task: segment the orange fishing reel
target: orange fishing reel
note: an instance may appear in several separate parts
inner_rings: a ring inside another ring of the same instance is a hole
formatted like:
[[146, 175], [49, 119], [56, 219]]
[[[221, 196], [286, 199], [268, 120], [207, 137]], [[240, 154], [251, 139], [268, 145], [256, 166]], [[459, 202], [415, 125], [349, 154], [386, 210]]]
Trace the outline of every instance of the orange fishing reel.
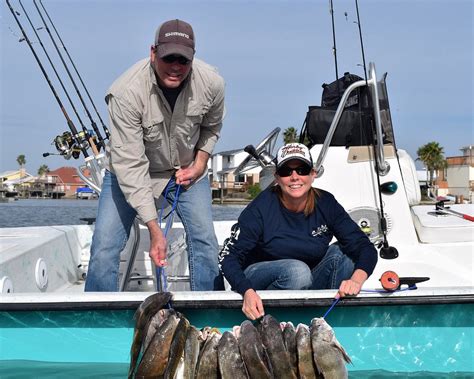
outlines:
[[391, 292], [399, 290], [402, 285], [406, 284], [410, 288], [416, 288], [416, 284], [426, 281], [430, 279], [429, 277], [405, 277], [401, 278], [393, 271], [385, 271], [381, 276], [379, 280], [384, 290]]

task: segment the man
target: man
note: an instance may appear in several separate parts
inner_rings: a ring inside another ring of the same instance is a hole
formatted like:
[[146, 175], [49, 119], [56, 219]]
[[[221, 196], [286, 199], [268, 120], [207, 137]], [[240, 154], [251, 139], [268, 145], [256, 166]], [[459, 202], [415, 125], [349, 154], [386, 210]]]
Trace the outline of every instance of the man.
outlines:
[[158, 268], [166, 266], [166, 240], [158, 224], [155, 201], [165, 190], [168, 183], [167, 200], [171, 203], [175, 198], [177, 185], [181, 185], [176, 210], [185, 228], [187, 239], [191, 290], [207, 290], [224, 289], [217, 263], [218, 246], [212, 222], [210, 185], [207, 176], [207, 161], [219, 137], [224, 111], [224, 81], [214, 68], [194, 58], [195, 48], [194, 32], [190, 24], [180, 20], [172, 20], [164, 23], [158, 28], [149, 58], [139, 61], [115, 81], [106, 95], [110, 119], [111, 135], [106, 151], [108, 164], [100, 196], [98, 214], [91, 249], [91, 255], [85, 291], [117, 291], [119, 284], [119, 269], [120, 253], [129, 237], [131, 226], [136, 215], [147, 225], [150, 235], [150, 257]]

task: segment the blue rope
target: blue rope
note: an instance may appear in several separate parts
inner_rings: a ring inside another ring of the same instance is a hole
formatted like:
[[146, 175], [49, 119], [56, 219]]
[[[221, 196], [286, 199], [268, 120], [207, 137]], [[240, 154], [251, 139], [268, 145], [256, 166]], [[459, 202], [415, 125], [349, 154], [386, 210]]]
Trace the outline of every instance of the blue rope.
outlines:
[[380, 290], [368, 290], [370, 289], [365, 290], [361, 290], [361, 292], [372, 293], [388, 293], [405, 291], [409, 290], [413, 290], [417, 289], [416, 285], [413, 285], [406, 288], [401, 288], [394, 291]]
[[[172, 214], [176, 209], [179, 196], [181, 189], [181, 185], [177, 185], [175, 192], [175, 195], [170, 213], [168, 215], [168, 219], [165, 226], [164, 236], [166, 239], [170, 226], [171, 228]], [[156, 267], [156, 274], [157, 278], [159, 278], [162, 285], [161, 288], [157, 288], [158, 291], [167, 292], [168, 287], [165, 267]], [[170, 190], [172, 180], [171, 178], [166, 187], [164, 197], [166, 201], [169, 190]], [[165, 206], [164, 201], [160, 211], [159, 220], [160, 228], [161, 226], [163, 213]], [[157, 285], [159, 287], [158, 282]]]
[[[398, 289], [394, 291], [380, 290], [368, 290], [370, 289], [364, 290], [362, 288], [360, 292], [371, 293], [387, 293], [398, 292], [417, 289], [417, 285], [413, 285], [406, 288], [404, 288]], [[326, 317], [339, 301], [340, 299], [339, 294], [337, 294], [333, 301], [332, 305], [330, 307], [323, 316], [322, 318], [325, 319]]]
[[333, 300], [333, 302], [329, 309], [326, 312], [323, 316], [322, 318], [325, 319], [326, 317], [339, 301], [340, 299], [341, 298], [337, 295]]

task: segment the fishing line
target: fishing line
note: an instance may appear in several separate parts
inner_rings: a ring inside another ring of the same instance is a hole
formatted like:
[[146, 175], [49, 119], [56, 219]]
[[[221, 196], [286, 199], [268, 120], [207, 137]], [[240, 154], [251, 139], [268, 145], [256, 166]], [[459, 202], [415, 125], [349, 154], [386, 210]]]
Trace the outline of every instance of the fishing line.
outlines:
[[45, 20], [35, 0], [33, 2], [47, 32], [66, 71], [80, 101], [83, 106], [86, 113], [91, 123], [91, 125], [99, 141], [100, 145], [105, 146], [105, 142], [97, 126], [97, 125], [93, 119], [91, 114], [88, 109], [85, 102], [67, 65], [58, 47], [56, 42], [53, 37]]

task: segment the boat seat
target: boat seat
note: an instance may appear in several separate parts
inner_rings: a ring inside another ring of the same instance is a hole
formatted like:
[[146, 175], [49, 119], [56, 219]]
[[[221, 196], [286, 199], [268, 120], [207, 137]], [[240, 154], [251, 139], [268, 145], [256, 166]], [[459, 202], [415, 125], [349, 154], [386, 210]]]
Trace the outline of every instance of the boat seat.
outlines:
[[[465, 242], [474, 242], [474, 222], [469, 221], [457, 216], [451, 214], [447, 215], [436, 215], [435, 208], [435, 204], [431, 205], [419, 205], [411, 207], [412, 215], [419, 240], [423, 243], [442, 243]], [[474, 205], [470, 204], [456, 204], [449, 207], [454, 211], [470, 215], [474, 214]]]
[[420, 204], [421, 198], [420, 184], [418, 180], [417, 173], [414, 161], [406, 151], [399, 148], [397, 151], [405, 190], [408, 202], [410, 206]]

